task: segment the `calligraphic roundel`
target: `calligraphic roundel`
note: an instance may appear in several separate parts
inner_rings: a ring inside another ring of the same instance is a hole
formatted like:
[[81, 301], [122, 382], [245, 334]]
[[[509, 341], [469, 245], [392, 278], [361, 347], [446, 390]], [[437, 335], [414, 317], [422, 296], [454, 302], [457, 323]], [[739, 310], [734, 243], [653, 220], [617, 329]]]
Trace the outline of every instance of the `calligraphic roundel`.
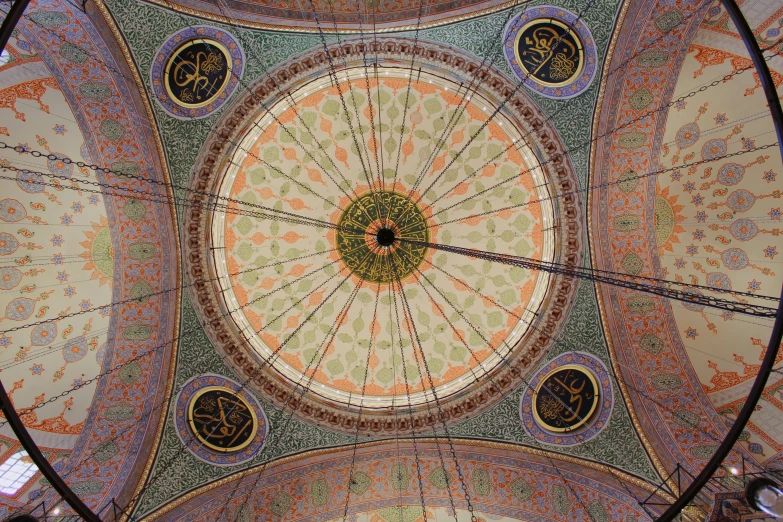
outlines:
[[537, 440], [551, 445], [568, 446], [578, 445], [592, 438], [605, 429], [611, 415], [614, 401], [610, 377], [608, 371], [602, 362], [594, 356], [579, 352], [569, 352], [553, 359], [541, 367], [529, 381], [521, 397], [520, 414], [525, 429]]
[[196, 119], [205, 117], [216, 111], [229, 99], [236, 89], [242, 77], [245, 60], [244, 54], [237, 40], [225, 31], [205, 26], [195, 26], [178, 31], [166, 40], [155, 55], [151, 69], [151, 83], [154, 96], [165, 111], [178, 119]]
[[575, 430], [589, 422], [600, 401], [600, 392], [594, 376], [589, 370], [578, 365], [567, 365], [557, 368], [544, 377], [537, 388], [533, 400], [533, 413], [535, 418], [545, 429], [555, 432], [565, 432]]
[[504, 54], [510, 67], [525, 86], [545, 96], [553, 98], [571, 98], [584, 92], [590, 85], [597, 69], [597, 52], [594, 40], [586, 24], [577, 16], [559, 7], [541, 6], [524, 11], [510, 20], [504, 32], [503, 41]]
[[189, 451], [199, 458], [215, 465], [232, 465], [244, 462], [254, 457], [262, 448], [269, 430], [268, 421], [261, 407], [253, 396], [241, 386], [233, 381], [217, 375], [208, 374], [193, 378], [184, 385], [176, 400], [175, 422], [178, 436]]

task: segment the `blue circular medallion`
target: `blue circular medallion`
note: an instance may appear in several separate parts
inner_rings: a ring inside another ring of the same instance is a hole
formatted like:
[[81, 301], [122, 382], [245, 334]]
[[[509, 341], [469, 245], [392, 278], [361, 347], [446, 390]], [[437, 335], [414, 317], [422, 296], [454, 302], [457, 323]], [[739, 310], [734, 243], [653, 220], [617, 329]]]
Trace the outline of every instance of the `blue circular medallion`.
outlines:
[[243, 74], [245, 56], [237, 40], [225, 31], [206, 26], [194, 26], [179, 31], [167, 39], [157, 52], [153, 60], [151, 71], [151, 82], [154, 95], [163, 108], [172, 116], [182, 119], [192, 119], [206, 117], [222, 107], [238, 86]]
[[610, 377], [607, 369], [601, 361], [593, 356], [579, 352], [570, 352], [559, 356], [545, 364], [529, 381], [521, 396], [520, 409], [521, 420], [528, 433], [541, 443], [560, 446], [572, 446], [587, 442], [607, 427], [614, 403]]
[[253, 458], [261, 451], [269, 431], [269, 423], [262, 408], [254, 397], [245, 389], [235, 382], [218, 375], [207, 374], [193, 378], [183, 385], [176, 399], [175, 423], [177, 434], [180, 440], [197, 458], [217, 466], [230, 466], [245, 462]]
[[597, 71], [597, 51], [594, 39], [585, 23], [574, 14], [560, 7], [548, 6], [539, 6], [527, 9], [510, 20], [504, 31], [503, 48], [505, 58], [516, 76], [529, 88], [547, 97], [559, 99], [571, 98], [584, 92], [590, 85]]

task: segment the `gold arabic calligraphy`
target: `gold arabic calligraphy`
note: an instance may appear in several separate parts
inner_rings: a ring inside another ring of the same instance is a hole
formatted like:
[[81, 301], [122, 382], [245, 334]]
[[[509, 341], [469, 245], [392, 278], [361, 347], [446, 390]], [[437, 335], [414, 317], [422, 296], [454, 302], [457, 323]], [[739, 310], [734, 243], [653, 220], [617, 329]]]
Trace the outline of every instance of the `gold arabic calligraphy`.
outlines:
[[546, 83], [564, 83], [576, 74], [580, 64], [581, 56], [581, 51], [573, 35], [564, 28], [547, 21], [523, 29], [519, 43], [519, 56], [523, 66], [533, 78]]
[[537, 412], [543, 422], [550, 428], [562, 431], [574, 429], [588, 421], [597, 403], [596, 391], [594, 381], [583, 371], [572, 368], [559, 370], [545, 378], [538, 391], [537, 404]]
[[199, 41], [188, 44], [175, 53], [170, 66], [167, 79], [169, 92], [176, 99], [186, 104], [193, 105], [199, 105], [207, 103], [219, 95], [226, 83], [228, 72], [226, 59], [220, 48], [208, 43]]
[[190, 418], [191, 426], [199, 439], [209, 447], [222, 451], [236, 451], [245, 447], [251, 442], [256, 430], [256, 419], [247, 403], [242, 399], [228, 390], [208, 389], [194, 399]]

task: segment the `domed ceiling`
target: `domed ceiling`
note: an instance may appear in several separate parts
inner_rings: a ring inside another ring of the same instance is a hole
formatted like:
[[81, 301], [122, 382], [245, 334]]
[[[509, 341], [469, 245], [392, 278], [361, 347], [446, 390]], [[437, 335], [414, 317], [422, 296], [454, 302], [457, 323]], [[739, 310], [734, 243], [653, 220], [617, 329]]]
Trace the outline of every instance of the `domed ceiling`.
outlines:
[[[251, 119], [237, 142], [216, 185], [221, 197], [261, 208], [275, 208], [277, 215], [245, 216], [241, 203], [212, 214], [210, 239], [216, 286], [233, 323], [261, 366], [271, 365], [291, 383], [312, 382], [314, 393], [330, 403], [341, 403], [380, 412], [402, 404], [421, 405], [437, 398], [441, 401], [475, 386], [509, 357], [535, 357], [524, 339], [535, 337], [536, 316], [545, 310], [553, 282], [549, 276], [470, 257], [452, 261], [453, 255], [433, 245], [469, 244], [477, 250], [509, 252], [550, 263], [556, 256], [555, 213], [544, 172], [509, 114], [483, 125], [498, 103], [492, 98], [475, 92], [465, 105], [459, 83], [448, 80], [448, 71], [416, 72], [400, 66], [377, 67], [371, 71], [357, 66], [344, 74], [335, 88], [327, 77], [298, 84], [283, 101]], [[465, 217], [473, 211], [525, 204], [520, 211], [487, 218]], [[335, 121], [343, 112], [341, 95], [351, 117]], [[273, 266], [276, 276], [264, 275], [261, 268]]]
[[[653, 520], [683, 491], [673, 472], [699, 473], [738, 417], [769, 347], [772, 318], [741, 313], [744, 306], [774, 312], [783, 278], [779, 224], [781, 158], [759, 76], [721, 2], [560, 1], [550, 5], [495, 1], [313, 2], [162, 0], [90, 0], [84, 9], [54, 0], [32, 0], [0, 60], [0, 292], [0, 377], [32, 438], [78, 496], [93, 510], [107, 513], [116, 505], [139, 520], [348, 520], [375, 522], [434, 520], [589, 520], [593, 522]], [[688, 512], [694, 519], [717, 520], [743, 509], [733, 469], [783, 466], [783, 354], [747, 426], [716, 476], [725, 491]], [[0, 492], [0, 517], [29, 510], [70, 512], [39, 472]], [[761, 46], [781, 51], [780, 1], [739, 2]], [[5, 418], [0, 420], [0, 487], [11, 460], [27, 459]], [[783, 57], [767, 52], [774, 83], [783, 86]], [[715, 300], [711, 303], [661, 296], [663, 287]]]

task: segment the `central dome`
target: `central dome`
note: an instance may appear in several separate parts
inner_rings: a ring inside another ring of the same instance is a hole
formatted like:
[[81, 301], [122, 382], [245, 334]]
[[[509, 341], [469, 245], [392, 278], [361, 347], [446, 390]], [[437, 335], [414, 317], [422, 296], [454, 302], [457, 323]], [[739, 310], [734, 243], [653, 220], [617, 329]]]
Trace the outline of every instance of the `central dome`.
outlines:
[[387, 432], [409, 429], [410, 422], [432, 424], [435, 398], [450, 421], [495, 402], [522, 380], [549, 344], [576, 287], [568, 280], [551, 274], [487, 260], [481, 252], [518, 256], [537, 262], [578, 262], [580, 245], [577, 207], [566, 209], [552, 195], [554, 176], [563, 191], [574, 187], [568, 162], [558, 155], [548, 166], [538, 162], [562, 149], [545, 123], [539, 122], [535, 106], [493, 72], [484, 86], [471, 86], [462, 79], [474, 67], [470, 59], [429, 43], [421, 67], [412, 71], [403, 57], [410, 49], [390, 38], [377, 55], [378, 66], [363, 65], [361, 46], [346, 42], [345, 68], [331, 75], [317, 50], [298, 59], [294, 75], [287, 70], [237, 102], [202, 150], [203, 166], [192, 186], [225, 199], [207, 200], [188, 214], [188, 261], [193, 274], [215, 273], [211, 283], [194, 288], [194, 301], [213, 342], [260, 393], [282, 405], [292, 393], [303, 398], [297, 414], [339, 428]]
[[[305, 383], [312, 377], [312, 391], [333, 401], [348, 402], [360, 394], [368, 407], [386, 407], [420, 403], [448, 396], [470, 385], [492, 370], [525, 335], [549, 284], [548, 275], [442, 251], [450, 245], [551, 261], [553, 253], [552, 206], [535, 187], [546, 186], [535, 158], [520, 133], [501, 113], [483, 126], [496, 105], [475, 93], [460, 106], [465, 91], [442, 76], [421, 72], [411, 79], [406, 68], [386, 67], [366, 78], [363, 67], [339, 73], [337, 87], [328, 76], [305, 84], [257, 118], [233, 154], [221, 185], [221, 195], [281, 213], [214, 212], [213, 219], [214, 262], [231, 317], [257, 355], [291, 381]], [[486, 211], [526, 203], [515, 210], [482, 216]]]

